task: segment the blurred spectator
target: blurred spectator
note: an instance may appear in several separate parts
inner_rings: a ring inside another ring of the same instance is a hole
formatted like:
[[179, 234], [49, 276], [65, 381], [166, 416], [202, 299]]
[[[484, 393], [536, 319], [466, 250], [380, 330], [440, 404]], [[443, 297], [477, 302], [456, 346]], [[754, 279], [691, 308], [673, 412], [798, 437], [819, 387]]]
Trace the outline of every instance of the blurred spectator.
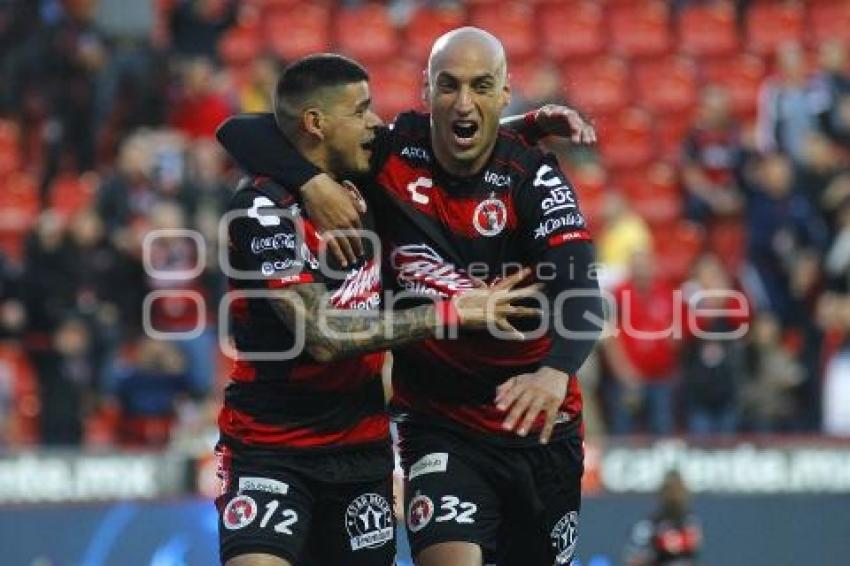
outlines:
[[795, 190], [792, 164], [789, 159], [777, 152], [765, 156], [758, 161], [750, 181], [746, 214], [749, 233], [749, 260], [756, 272], [762, 292], [760, 299], [761, 306], [776, 313], [783, 323], [788, 323], [792, 315], [791, 274], [792, 264], [796, 254], [805, 249], [821, 250], [826, 243], [828, 235], [824, 223], [805, 197]]
[[650, 516], [635, 525], [625, 552], [624, 561], [627, 566], [696, 566], [699, 562], [698, 558], [703, 542], [702, 527], [699, 520], [690, 509], [690, 494], [679, 471], [671, 470], [665, 475], [658, 493], [658, 507]]
[[648, 252], [652, 245], [652, 238], [647, 223], [629, 208], [628, 203], [622, 194], [615, 192], [608, 192], [604, 198], [602, 209], [602, 228], [596, 238], [599, 262], [605, 267], [600, 274], [600, 284], [604, 290], [616, 287], [627, 275], [630, 262], [635, 254]]
[[822, 44], [819, 49], [820, 71], [814, 81], [815, 92], [819, 95], [817, 100], [820, 105], [820, 113], [819, 117], [822, 130], [834, 141], [841, 144], [846, 148], [850, 147], [850, 75], [847, 71], [847, 61], [846, 46], [840, 39], [833, 39]]
[[21, 276], [20, 269], [10, 263], [4, 254], [0, 251], [0, 341], [7, 339], [20, 337], [26, 323], [26, 313], [24, 305], [21, 299]]
[[234, 110], [233, 105], [225, 98], [216, 82], [216, 70], [210, 60], [198, 57], [186, 62], [181, 71], [181, 89], [176, 99], [171, 102], [170, 124], [189, 138], [208, 138], [213, 139], [217, 128]]
[[823, 430], [826, 434], [841, 436], [850, 436], [850, 383], [850, 295], [826, 294], [818, 308], [818, 317], [825, 330], [824, 351], [823, 410], [822, 416]]
[[139, 263], [119, 252], [106, 237], [103, 222], [95, 212], [87, 210], [80, 213], [73, 219], [63, 253], [68, 262], [68, 272], [64, 283], [75, 293], [74, 311], [86, 319], [91, 331], [92, 360], [97, 372], [97, 386], [104, 382], [104, 374], [111, 366], [122, 339], [127, 338], [124, 328], [137, 328], [140, 320], [139, 309], [144, 293], [143, 272]]
[[139, 347], [137, 363], [117, 369], [113, 381], [112, 390], [118, 402], [120, 413], [118, 439], [124, 445], [164, 446], [169, 442], [179, 402], [191, 391], [185, 371], [186, 363], [178, 348], [172, 343], [145, 338]]
[[217, 44], [222, 33], [236, 21], [237, 3], [233, 0], [179, 0], [171, 15], [170, 22], [170, 32], [173, 48], [178, 54], [186, 56], [203, 56], [211, 58], [215, 58], [217, 54]]
[[683, 284], [683, 294], [687, 310], [685, 321], [685, 337], [682, 354], [682, 372], [689, 431], [694, 434], [731, 434], [735, 432], [738, 419], [738, 391], [744, 364], [741, 337], [749, 316], [749, 308], [744, 294], [736, 291], [721, 261], [715, 255], [706, 255], [699, 259], [693, 270], [693, 278]]
[[241, 112], [272, 112], [272, 98], [277, 80], [281, 70], [280, 60], [271, 55], [265, 55], [256, 59], [251, 65], [251, 71], [248, 79], [239, 92], [239, 106]]
[[807, 136], [817, 128], [817, 115], [820, 110], [820, 103], [806, 72], [805, 53], [800, 45], [795, 43], [786, 43], [779, 48], [777, 54], [777, 75], [766, 80], [761, 88], [758, 106], [758, 126], [757, 137], [759, 148], [764, 152], [782, 151], [787, 152], [794, 161], [801, 161], [803, 157], [802, 146]]
[[636, 431], [634, 419], [638, 412], [644, 411], [652, 434], [671, 434], [674, 426], [673, 397], [678, 369], [676, 344], [674, 340], [679, 320], [678, 295], [672, 286], [658, 276], [655, 257], [649, 252], [636, 252], [631, 259], [630, 277], [615, 290], [613, 296], [616, 308], [614, 317], [615, 334], [606, 340], [603, 347], [614, 378], [611, 399], [611, 430], [618, 434], [630, 434]]
[[721, 88], [710, 86], [702, 91], [697, 120], [685, 139], [683, 151], [682, 178], [686, 194], [686, 217], [696, 222], [705, 223], [714, 217], [734, 215], [740, 212], [743, 202], [735, 174], [743, 154], [737, 126], [730, 113], [729, 94]]
[[838, 211], [837, 218], [836, 234], [826, 255], [824, 265], [826, 274], [830, 281], [830, 287], [845, 293], [850, 293], [850, 197], [848, 197]]
[[52, 337], [51, 350], [42, 357], [36, 368], [39, 386], [40, 404], [40, 438], [42, 443], [48, 445], [80, 445], [83, 438], [83, 422], [92, 400], [91, 390], [95, 377], [95, 369], [91, 363], [89, 350], [91, 346], [90, 336], [87, 326], [81, 319], [71, 317], [65, 320], [59, 325]]
[[799, 189], [801, 194], [808, 198], [813, 208], [821, 213], [828, 212], [822, 209], [822, 203], [825, 193], [832, 182], [844, 169], [843, 157], [838, 147], [822, 134], [813, 134], [807, 137], [803, 144], [803, 159], [795, 169], [795, 184]]
[[156, 272], [146, 272], [148, 287], [154, 291], [166, 292], [150, 304], [150, 328], [156, 332], [183, 335], [174, 343], [185, 358], [187, 365], [186, 371], [194, 393], [202, 397], [210, 392], [215, 374], [216, 333], [210, 323], [206, 308], [208, 294], [201, 275], [191, 275], [196, 265], [203, 260], [204, 249], [199, 249], [195, 240], [179, 232], [187, 228], [184, 211], [174, 202], [163, 202], [156, 205], [151, 213], [152, 229], [162, 231], [158, 236], [150, 241], [150, 266]]
[[741, 405], [742, 415], [748, 430], [764, 433], [775, 432], [790, 432], [798, 418], [799, 408], [795, 391], [803, 380], [804, 374], [802, 365], [793, 358], [783, 346], [780, 322], [772, 313], [764, 312], [755, 317], [748, 355], [749, 377], [741, 390]]
[[145, 218], [157, 200], [157, 192], [153, 181], [154, 153], [150, 137], [137, 133], [124, 141], [121, 147], [116, 171], [104, 181], [98, 193], [96, 206], [98, 214], [106, 221], [107, 234], [126, 231], [133, 223]]

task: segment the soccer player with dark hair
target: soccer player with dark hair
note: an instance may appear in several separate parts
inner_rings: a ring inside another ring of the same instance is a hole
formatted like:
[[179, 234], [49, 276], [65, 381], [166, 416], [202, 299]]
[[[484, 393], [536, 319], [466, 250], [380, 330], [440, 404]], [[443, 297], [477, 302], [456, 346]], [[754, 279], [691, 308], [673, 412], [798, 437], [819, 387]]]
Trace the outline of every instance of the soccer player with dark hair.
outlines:
[[[467, 292], [405, 309], [381, 311], [381, 255], [369, 241], [359, 261], [345, 269], [322, 262], [321, 237], [294, 188], [274, 178], [255, 176], [242, 180], [226, 215], [230, 314], [237, 358], [219, 418], [221, 438], [216, 450], [222, 492], [218, 499], [221, 560], [230, 566], [315, 564], [384, 566], [393, 563], [395, 553], [391, 485], [392, 461], [381, 377], [385, 349], [418, 340], [440, 337], [447, 324], [476, 329], [491, 324], [516, 332], [508, 317], [539, 316], [539, 310], [511, 304], [534, 292], [533, 288], [511, 290], [524, 274], [508, 278], [496, 286], [469, 288]], [[284, 70], [276, 89], [274, 130], [290, 139], [299, 157], [340, 181], [368, 171], [378, 118], [371, 110], [367, 72], [354, 61], [330, 53], [303, 58]], [[372, 213], [367, 208], [364, 224], [372, 226]]]
[[[531, 146], [515, 132], [500, 126], [500, 115], [510, 98], [505, 55], [499, 40], [481, 29], [463, 28], [444, 34], [433, 46], [426, 77], [430, 114], [403, 113], [390, 128], [376, 128], [369, 178], [360, 181], [375, 216], [394, 286], [409, 295], [450, 298], [477, 280], [498, 281], [509, 264], [533, 267], [551, 305], [547, 331], [534, 340], [518, 343], [486, 332], [463, 332], [457, 341], [430, 339], [393, 348], [393, 404], [398, 416], [402, 463], [407, 477], [406, 500], [408, 534], [417, 564], [463, 566], [497, 561], [501, 564], [570, 564], [575, 550], [583, 464], [580, 391], [575, 374], [596, 342], [601, 329], [601, 298], [592, 270], [594, 252], [576, 196], [554, 157]], [[323, 198], [339, 190], [326, 182], [288, 146], [268, 116], [244, 116], [229, 120], [219, 131], [219, 139], [246, 169], [301, 184], [309, 210], [350, 206], [346, 199]], [[544, 112], [525, 116], [532, 129], [548, 123]], [[579, 130], [576, 141], [592, 141], [593, 136]]]

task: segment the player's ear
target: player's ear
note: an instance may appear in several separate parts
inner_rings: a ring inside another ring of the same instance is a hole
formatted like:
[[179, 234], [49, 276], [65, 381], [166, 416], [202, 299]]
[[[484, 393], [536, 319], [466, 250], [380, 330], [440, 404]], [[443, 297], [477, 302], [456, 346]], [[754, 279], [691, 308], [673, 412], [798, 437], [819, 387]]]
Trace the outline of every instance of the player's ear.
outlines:
[[506, 73], [504, 83], [502, 90], [502, 102], [503, 108], [508, 106], [510, 104], [511, 100], [510, 75]]
[[322, 111], [316, 107], [312, 107], [304, 110], [301, 117], [301, 126], [305, 132], [321, 140], [325, 138], [324, 124], [325, 120]]

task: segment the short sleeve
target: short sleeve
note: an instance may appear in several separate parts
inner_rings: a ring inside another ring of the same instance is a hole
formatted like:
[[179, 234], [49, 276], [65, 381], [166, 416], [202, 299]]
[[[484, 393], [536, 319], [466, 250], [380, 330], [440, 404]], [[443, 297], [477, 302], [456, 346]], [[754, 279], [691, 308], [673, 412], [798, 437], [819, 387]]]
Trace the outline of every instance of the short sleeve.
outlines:
[[303, 228], [304, 224], [295, 209], [279, 208], [267, 195], [251, 190], [243, 190], [234, 198], [228, 230], [231, 267], [237, 277], [261, 282], [262, 286], [273, 289], [283, 288], [295, 284], [322, 281], [318, 261], [306, 242], [310, 236]]
[[516, 193], [515, 201], [520, 222], [520, 235], [524, 250], [537, 260], [547, 248], [555, 247], [571, 241], [590, 240], [585, 219], [580, 210], [578, 199], [574, 188], [561, 170], [554, 156], [547, 155]]

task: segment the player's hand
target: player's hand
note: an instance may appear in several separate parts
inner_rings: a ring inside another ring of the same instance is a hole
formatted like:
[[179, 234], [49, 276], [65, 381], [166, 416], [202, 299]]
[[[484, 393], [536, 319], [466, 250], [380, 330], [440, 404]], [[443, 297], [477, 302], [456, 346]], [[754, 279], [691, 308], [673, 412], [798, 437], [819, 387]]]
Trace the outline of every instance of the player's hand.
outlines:
[[570, 139], [574, 144], [591, 145], [597, 142], [596, 132], [592, 124], [588, 122], [575, 110], [566, 106], [549, 104], [541, 107], [535, 113], [535, 123], [545, 132], [550, 135]]
[[501, 384], [497, 389], [495, 402], [499, 410], [509, 412], [503, 423], [504, 430], [516, 430], [521, 437], [526, 435], [541, 412], [545, 415], [545, 422], [540, 435], [540, 442], [545, 445], [551, 437], [561, 405], [567, 393], [569, 376], [561, 371], [547, 367], [543, 367], [532, 373], [518, 375]]
[[349, 263], [354, 263], [363, 253], [363, 246], [360, 238], [355, 235], [328, 237], [326, 233], [332, 230], [362, 230], [360, 215], [365, 212], [365, 203], [361, 203], [350, 191], [325, 174], [321, 174], [314, 177], [302, 186], [300, 190], [308, 216], [316, 225], [325, 238], [328, 249], [336, 258], [342, 267], [347, 267]]
[[530, 268], [525, 268], [491, 286], [477, 287], [455, 296], [451, 299], [457, 311], [460, 325], [466, 328], [486, 328], [494, 326], [500, 330], [520, 339], [524, 339], [523, 335], [509, 322], [509, 318], [519, 318], [540, 317], [542, 313], [541, 309], [514, 305], [517, 301], [533, 296], [539, 292], [542, 287], [539, 283], [516, 289], [514, 288], [531, 274]]

